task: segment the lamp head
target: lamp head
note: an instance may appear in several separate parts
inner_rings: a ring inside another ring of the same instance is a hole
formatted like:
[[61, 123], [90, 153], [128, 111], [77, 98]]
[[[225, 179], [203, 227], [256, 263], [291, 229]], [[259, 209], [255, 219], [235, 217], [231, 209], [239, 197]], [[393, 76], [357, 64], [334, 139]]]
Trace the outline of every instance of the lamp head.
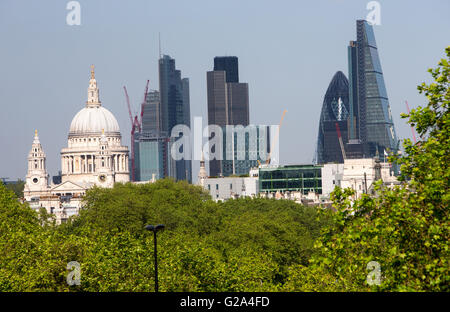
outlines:
[[153, 231], [154, 231], [155, 228], [154, 225], [147, 225], [144, 227], [146, 230]]
[[156, 232], [160, 230], [162, 230], [166, 227], [165, 226], [164, 224], [157, 224], [159, 225], [154, 226], [156, 225], [146, 225], [144, 228], [147, 230], [151, 231]]

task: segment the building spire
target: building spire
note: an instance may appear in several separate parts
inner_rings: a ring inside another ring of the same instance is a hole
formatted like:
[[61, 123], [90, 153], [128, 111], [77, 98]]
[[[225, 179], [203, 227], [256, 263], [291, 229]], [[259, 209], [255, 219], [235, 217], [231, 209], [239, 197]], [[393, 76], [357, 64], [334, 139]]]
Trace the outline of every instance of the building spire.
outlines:
[[99, 99], [99, 91], [95, 77], [95, 67], [92, 63], [91, 68], [91, 78], [89, 83], [88, 92], [88, 101], [86, 102], [86, 106], [89, 107], [97, 107], [101, 106], [101, 103]]
[[39, 130], [35, 129], [35, 135], [34, 137], [33, 144], [40, 144], [40, 141], [38, 135], [38, 131]]

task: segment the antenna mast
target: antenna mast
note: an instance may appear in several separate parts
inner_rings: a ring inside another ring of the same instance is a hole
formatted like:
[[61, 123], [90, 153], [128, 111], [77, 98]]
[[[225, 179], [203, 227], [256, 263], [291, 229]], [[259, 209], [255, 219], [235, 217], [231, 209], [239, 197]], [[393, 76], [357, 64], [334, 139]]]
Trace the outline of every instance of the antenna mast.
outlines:
[[159, 59], [161, 59], [161, 37], [159, 32]]

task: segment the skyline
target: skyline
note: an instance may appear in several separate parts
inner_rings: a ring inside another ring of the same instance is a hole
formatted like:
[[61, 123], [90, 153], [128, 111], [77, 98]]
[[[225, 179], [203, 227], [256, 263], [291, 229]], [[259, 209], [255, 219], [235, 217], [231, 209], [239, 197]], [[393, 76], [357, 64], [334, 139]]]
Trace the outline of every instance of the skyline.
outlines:
[[[26, 172], [26, 159], [32, 143], [34, 130], [38, 129], [41, 142], [47, 156], [50, 175], [56, 175], [60, 167], [60, 151], [65, 145], [72, 117], [84, 106], [90, 65], [95, 63], [101, 101], [118, 119], [123, 142], [130, 150], [130, 129], [128, 113], [122, 87], [127, 86], [133, 107], [136, 111], [143, 97], [143, 89], [146, 80], [150, 78], [150, 89], [158, 89], [158, 33], [161, 32], [162, 52], [177, 60], [177, 66], [191, 82], [191, 122], [195, 116], [207, 117], [206, 71], [213, 70], [214, 56], [231, 55], [239, 57], [241, 80], [249, 83], [250, 119], [251, 124], [277, 124], [284, 109], [288, 110], [280, 134], [280, 164], [312, 163], [323, 97], [333, 74], [340, 70], [348, 74], [346, 57], [348, 41], [353, 38], [356, 19], [365, 18], [367, 1], [352, 1], [338, 6], [336, 1], [324, 1], [330, 9], [320, 11], [313, 2], [310, 7], [316, 20], [323, 13], [322, 28], [308, 28], [308, 20], [291, 20], [293, 12], [283, 11], [288, 17], [287, 21], [277, 20], [284, 26], [291, 24], [293, 29], [281, 34], [276, 26], [272, 31], [274, 44], [268, 44], [266, 37], [261, 38], [265, 26], [260, 16], [254, 17], [258, 23], [238, 19], [237, 26], [245, 25], [240, 34], [233, 33], [210, 43], [206, 30], [200, 30], [201, 23], [175, 31], [162, 21], [151, 21], [152, 15], [147, 16], [147, 20], [130, 15], [125, 21], [112, 17], [131, 12], [146, 16], [139, 8], [150, 6], [143, 2], [129, 4], [120, 11], [118, 1], [107, 6], [103, 0], [93, 4], [81, 0], [82, 16], [80, 26], [67, 26], [65, 4], [52, 1], [43, 4], [3, 1], [0, 5], [0, 33], [7, 49], [0, 49], [0, 66], [6, 74], [0, 77], [1, 128], [0, 145], [8, 153], [2, 153], [0, 176], [12, 179], [24, 179]], [[450, 7], [449, 2], [435, 1], [431, 4], [401, 1], [395, 4], [379, 1], [381, 5], [381, 25], [374, 28], [397, 133], [400, 139], [411, 138], [411, 130], [399, 116], [401, 112], [406, 112], [405, 99], [414, 107], [425, 104], [426, 99], [415, 90], [420, 82], [429, 80], [426, 70], [436, 64], [448, 42], [443, 39], [450, 23], [444, 16], [445, 9], [436, 10], [434, 5]], [[259, 12], [269, 18], [280, 14], [279, 10], [269, 11], [270, 5], [263, 1]], [[327, 18], [335, 7], [343, 15], [338, 24]], [[183, 9], [188, 5], [178, 1], [177, 16], [181, 21], [187, 18]], [[187, 39], [204, 40], [207, 46], [193, 47], [186, 44]], [[243, 17], [253, 8], [246, 2], [236, 18]], [[325, 29], [331, 27], [339, 29], [335, 36], [326, 37]], [[165, 14], [171, 6], [160, 2], [159, 12]], [[223, 33], [227, 27], [220, 15], [217, 21]], [[192, 176], [196, 180], [199, 163], [194, 161]], [[219, 3], [210, 4], [199, 0], [207, 8], [222, 7]], [[400, 14], [406, 30], [400, 29], [396, 15]], [[288, 40], [297, 33], [301, 45]], [[424, 22], [420, 21], [416, 10], [429, 19]], [[246, 46], [246, 41], [251, 35], [256, 41]], [[193, 27], [198, 29], [186, 38], [186, 33]], [[297, 10], [298, 17], [308, 17], [303, 11]], [[206, 17], [205, 12], [192, 12], [196, 16]], [[153, 27], [147, 31], [143, 29], [147, 22]], [[286, 1], [298, 9], [299, 4]], [[143, 36], [148, 34], [150, 39], [143, 41]], [[427, 11], [433, 11], [433, 16], [427, 16]], [[280, 57], [290, 63], [280, 63]], [[134, 36], [126, 38], [127, 31]], [[317, 41], [308, 40], [310, 36]]]

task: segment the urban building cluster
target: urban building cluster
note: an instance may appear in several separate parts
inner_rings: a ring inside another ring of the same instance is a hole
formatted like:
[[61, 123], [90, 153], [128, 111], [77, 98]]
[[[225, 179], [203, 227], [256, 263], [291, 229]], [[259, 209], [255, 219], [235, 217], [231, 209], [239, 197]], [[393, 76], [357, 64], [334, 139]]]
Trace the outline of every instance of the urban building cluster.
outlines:
[[[224, 200], [241, 197], [260, 197], [295, 200], [304, 204], [327, 204], [331, 193], [336, 186], [354, 188], [356, 198], [371, 192], [375, 181], [382, 180], [384, 184], [390, 186], [398, 183], [395, 177], [398, 170], [386, 162], [385, 155], [399, 152], [398, 141], [395, 131], [372, 26], [363, 20], [357, 20], [357, 41], [350, 41], [348, 48], [348, 79], [340, 70], [334, 75], [325, 94], [320, 116], [316, 150], [313, 163], [298, 165], [279, 165], [271, 162], [271, 134], [268, 126], [258, 126], [254, 136], [250, 135], [249, 88], [247, 83], [240, 82], [238, 60], [236, 56], [215, 57], [213, 70], [206, 73], [208, 124], [226, 132], [229, 126], [247, 127], [243, 139], [233, 132], [220, 138], [224, 150], [218, 151], [215, 145], [208, 151], [223, 155], [222, 159], [204, 159], [203, 151], [197, 183], [210, 193], [213, 200]], [[174, 59], [167, 55], [160, 55], [158, 64], [159, 76], [159, 90], [146, 90], [139, 121], [130, 115], [132, 124], [131, 153], [122, 144], [120, 130], [115, 116], [101, 104], [93, 66], [88, 89], [88, 99], [84, 108], [73, 118], [68, 135], [68, 147], [61, 150], [61, 173], [50, 183], [46, 167], [46, 157], [36, 131], [28, 159], [28, 168], [24, 193], [25, 200], [35, 209], [45, 208], [48, 212], [56, 214], [58, 222], [62, 222], [72, 215], [77, 214], [84, 194], [91, 186], [111, 187], [117, 182], [150, 183], [166, 177], [192, 182], [192, 158], [177, 160], [171, 154], [173, 145], [181, 138], [182, 134], [173, 135], [173, 128], [180, 124], [190, 127], [191, 116], [190, 111], [189, 78], [182, 78], [181, 71], [176, 68]], [[208, 133], [210, 140], [218, 135], [217, 130]], [[243, 140], [243, 150], [239, 150], [238, 141]], [[209, 163], [209, 175], [205, 163]]]
[[[213, 199], [222, 200], [244, 196], [259, 196], [290, 199], [309, 204], [323, 204], [329, 202], [329, 196], [335, 186], [354, 188], [356, 197], [373, 191], [374, 182], [381, 179], [385, 185], [391, 186], [398, 183], [395, 177], [399, 170], [386, 162], [386, 155], [399, 152], [399, 142], [396, 135], [374, 34], [372, 26], [366, 20], [357, 20], [356, 25], [357, 41], [350, 41], [348, 48], [348, 65], [349, 79], [340, 71], [336, 72], [325, 93], [319, 124], [316, 153], [312, 164], [280, 166], [269, 164], [258, 165], [248, 169], [249, 177], [234, 177], [222, 178], [201, 176], [205, 171], [201, 169], [198, 181], [210, 194]], [[226, 170], [218, 171], [221, 166], [213, 163], [214, 175], [230, 176]], [[237, 69], [232, 66], [238, 63], [233, 61], [225, 69], [237, 74]], [[210, 102], [210, 92], [208, 84], [208, 105]], [[381, 163], [380, 153], [384, 159]]]

